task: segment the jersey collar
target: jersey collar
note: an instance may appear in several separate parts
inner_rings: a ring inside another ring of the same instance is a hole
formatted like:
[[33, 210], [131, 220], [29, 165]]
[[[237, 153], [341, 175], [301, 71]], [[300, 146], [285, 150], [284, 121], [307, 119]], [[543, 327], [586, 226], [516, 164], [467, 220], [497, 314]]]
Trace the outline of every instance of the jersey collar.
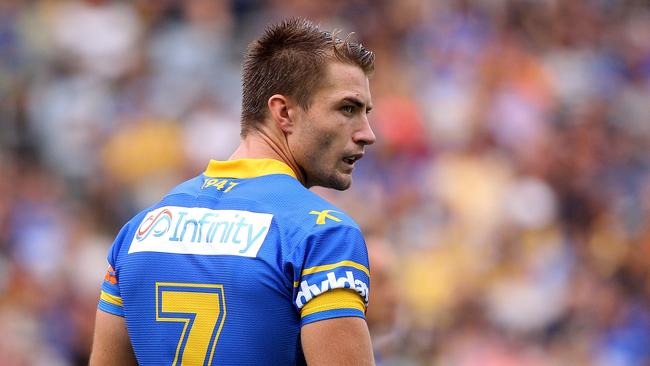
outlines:
[[240, 160], [219, 161], [211, 159], [204, 174], [209, 177], [232, 178], [252, 178], [266, 175], [277, 174], [285, 174], [297, 178], [292, 169], [286, 163], [274, 159], [238, 159]]

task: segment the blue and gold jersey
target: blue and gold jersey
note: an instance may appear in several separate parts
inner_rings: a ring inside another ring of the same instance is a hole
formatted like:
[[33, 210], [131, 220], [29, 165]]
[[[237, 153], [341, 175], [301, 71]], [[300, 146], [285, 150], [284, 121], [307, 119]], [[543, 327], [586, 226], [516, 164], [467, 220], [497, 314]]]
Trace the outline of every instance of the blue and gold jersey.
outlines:
[[108, 255], [109, 268], [102, 286], [99, 309], [125, 318], [130, 339], [139, 363], [145, 365], [278, 365], [305, 364], [299, 337], [301, 326], [319, 320], [340, 317], [364, 317], [369, 292], [369, 272], [366, 246], [360, 230], [353, 220], [327, 202], [303, 187], [286, 164], [272, 159], [245, 159], [225, 162], [212, 161], [203, 174], [176, 187], [157, 204], [134, 217], [120, 231]]

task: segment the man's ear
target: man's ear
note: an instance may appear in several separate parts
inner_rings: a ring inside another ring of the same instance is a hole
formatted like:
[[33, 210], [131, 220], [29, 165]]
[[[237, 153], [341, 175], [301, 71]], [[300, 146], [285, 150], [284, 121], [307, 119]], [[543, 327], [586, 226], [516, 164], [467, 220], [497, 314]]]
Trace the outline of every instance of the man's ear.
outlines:
[[285, 134], [289, 134], [293, 131], [294, 127], [294, 122], [292, 118], [293, 113], [289, 113], [292, 108], [292, 105], [290, 101], [286, 96], [279, 94], [275, 94], [270, 97], [267, 104], [273, 121]]

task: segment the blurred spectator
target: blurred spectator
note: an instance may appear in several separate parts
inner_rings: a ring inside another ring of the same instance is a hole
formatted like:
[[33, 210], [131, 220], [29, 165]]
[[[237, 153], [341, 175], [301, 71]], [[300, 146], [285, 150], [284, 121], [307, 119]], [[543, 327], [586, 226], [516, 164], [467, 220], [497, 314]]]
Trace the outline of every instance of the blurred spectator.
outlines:
[[371, 299], [373, 306], [368, 309], [366, 316], [373, 343], [375, 358], [378, 365], [384, 364], [386, 359], [395, 356], [398, 351], [399, 345], [397, 322], [399, 315], [398, 301], [401, 294], [396, 279], [396, 274], [398, 269], [394, 249], [380, 236], [368, 236], [367, 241], [369, 252], [369, 263], [373, 271], [373, 280], [375, 285], [372, 292]]

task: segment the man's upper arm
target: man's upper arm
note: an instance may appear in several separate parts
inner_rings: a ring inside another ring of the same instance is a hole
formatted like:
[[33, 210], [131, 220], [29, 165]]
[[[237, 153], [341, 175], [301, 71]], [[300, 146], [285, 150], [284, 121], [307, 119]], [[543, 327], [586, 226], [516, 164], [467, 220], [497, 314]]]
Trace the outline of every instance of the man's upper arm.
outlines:
[[357, 317], [344, 317], [328, 319], [307, 324], [301, 328], [301, 339], [303, 350], [307, 364], [311, 366], [328, 365], [374, 365], [374, 361], [369, 333], [365, 319]]
[[[310, 216], [308, 222], [311, 226], [307, 235], [291, 256], [293, 283], [293, 297], [294, 305], [300, 314], [301, 340], [304, 355], [309, 365], [374, 365], [371, 342], [365, 318], [370, 281], [367, 250], [361, 231], [352, 220], [342, 212], [318, 208], [310, 212], [319, 217]], [[319, 220], [320, 215], [325, 215], [329, 218]]]
[[124, 318], [98, 309], [96, 316], [94, 336], [90, 362], [90, 366], [113, 365], [137, 365], [137, 363], [128, 334]]
[[367, 251], [362, 234], [358, 228], [343, 220], [349, 219], [341, 213], [336, 212], [341, 222], [332, 220], [321, 225], [316, 224], [293, 253], [289, 259], [293, 284], [293, 303], [301, 318], [300, 326], [330, 318], [349, 317], [365, 318], [370, 280]]
[[138, 365], [128, 335], [124, 314], [123, 305], [119, 283], [119, 275], [117, 271], [117, 256], [129, 228], [128, 223], [121, 230], [110, 249], [107, 260], [109, 264], [101, 286], [101, 291], [96, 315], [94, 335], [90, 361], [90, 365]]

